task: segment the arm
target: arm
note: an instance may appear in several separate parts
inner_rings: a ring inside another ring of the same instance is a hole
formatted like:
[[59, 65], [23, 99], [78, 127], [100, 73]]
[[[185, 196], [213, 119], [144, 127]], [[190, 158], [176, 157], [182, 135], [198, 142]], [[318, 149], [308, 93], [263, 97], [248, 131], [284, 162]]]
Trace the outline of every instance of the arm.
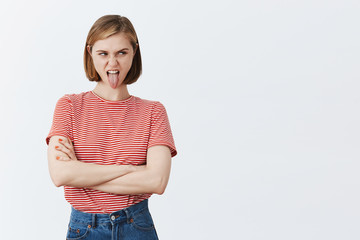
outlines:
[[171, 165], [171, 154], [170, 150], [167, 146], [163, 145], [156, 145], [149, 148], [147, 154], [147, 164], [145, 168], [139, 171], [132, 172], [123, 176], [117, 178], [113, 180], [95, 186], [89, 187], [92, 189], [98, 190], [109, 193], [116, 194], [136, 194], [153, 193], [160, 194], [164, 193], [165, 189], [167, 185], [170, 173]]
[[[83, 188], [101, 184], [117, 178], [136, 170], [136, 167], [131, 165], [101, 165], [81, 162], [77, 160], [71, 141], [70, 141], [63, 137], [59, 136], [53, 136], [50, 140], [48, 148], [48, 163], [50, 175], [53, 182], [57, 187], [66, 185], [67, 186]], [[63, 141], [59, 141], [60, 138]]]

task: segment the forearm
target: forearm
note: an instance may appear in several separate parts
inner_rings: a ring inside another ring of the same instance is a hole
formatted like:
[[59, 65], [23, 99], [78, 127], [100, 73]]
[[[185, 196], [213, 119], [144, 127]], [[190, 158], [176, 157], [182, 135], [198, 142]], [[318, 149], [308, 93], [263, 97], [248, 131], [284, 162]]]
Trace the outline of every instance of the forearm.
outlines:
[[51, 163], [50, 169], [54, 170], [49, 172], [53, 181], [56, 186], [67, 186], [83, 188], [98, 185], [112, 180], [129, 173], [133, 171], [134, 166], [126, 165], [99, 165], [90, 163], [86, 163], [78, 161], [59, 161], [57, 160]]
[[161, 194], [164, 192], [167, 185], [170, 173], [171, 165], [171, 154], [169, 149], [167, 146], [157, 145], [148, 149], [147, 158], [147, 162], [146, 166], [140, 167], [135, 167], [136, 171], [130, 173], [107, 182], [91, 187], [90, 188], [101, 191], [114, 194], [137, 194], [152, 193]]
[[151, 193], [162, 194], [165, 190], [168, 181], [169, 175], [163, 175], [145, 168], [144, 170], [136, 171], [125, 175], [104, 183], [94, 186], [89, 188], [113, 194], [138, 194]]
[[70, 140], [60, 136], [53, 136], [50, 140], [48, 150], [48, 158], [49, 170], [52, 180], [56, 186], [67, 186], [83, 188], [101, 184], [102, 183], [107, 182], [118, 177], [122, 176], [135, 170], [135, 166], [127, 165], [101, 165], [89, 163], [85, 163], [77, 160], [74, 149]]

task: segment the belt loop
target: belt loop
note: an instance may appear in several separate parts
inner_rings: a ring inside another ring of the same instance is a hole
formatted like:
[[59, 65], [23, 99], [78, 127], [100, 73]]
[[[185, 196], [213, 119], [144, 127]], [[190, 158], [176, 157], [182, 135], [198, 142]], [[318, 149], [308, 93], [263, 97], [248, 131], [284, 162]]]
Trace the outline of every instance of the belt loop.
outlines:
[[127, 208], [123, 209], [124, 213], [125, 212], [127, 219], [127, 223], [130, 223], [131, 214]]
[[96, 215], [97, 214], [93, 213], [92, 218], [92, 227], [95, 228], [96, 224]]

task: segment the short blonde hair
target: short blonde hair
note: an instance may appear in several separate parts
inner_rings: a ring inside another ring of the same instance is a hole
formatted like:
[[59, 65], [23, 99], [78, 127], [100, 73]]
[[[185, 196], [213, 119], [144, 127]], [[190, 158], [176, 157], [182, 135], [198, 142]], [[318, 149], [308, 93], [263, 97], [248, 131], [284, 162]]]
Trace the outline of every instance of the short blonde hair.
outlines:
[[90, 81], [94, 81], [98, 82], [102, 80], [97, 72], [96, 72], [91, 55], [87, 50], [87, 46], [90, 46], [90, 52], [92, 48], [96, 41], [104, 39], [113, 35], [121, 32], [125, 33], [132, 46], [134, 51], [136, 51], [133, 60], [132, 65], [127, 75], [124, 80], [124, 84], [131, 84], [137, 81], [141, 74], [142, 70], [142, 65], [140, 49], [136, 32], [132, 24], [128, 18], [118, 15], [105, 15], [100, 18], [94, 23], [89, 32], [86, 41], [84, 53], [84, 65], [86, 76]]

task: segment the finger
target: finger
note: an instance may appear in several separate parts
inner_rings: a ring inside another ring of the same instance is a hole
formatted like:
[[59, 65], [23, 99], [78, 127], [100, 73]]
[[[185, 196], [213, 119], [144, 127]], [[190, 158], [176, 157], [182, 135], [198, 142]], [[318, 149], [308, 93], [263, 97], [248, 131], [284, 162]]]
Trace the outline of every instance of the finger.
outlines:
[[70, 161], [71, 159], [67, 157], [61, 156], [56, 156], [56, 160], [63, 161]]
[[58, 146], [55, 146], [55, 149], [62, 152], [66, 154], [70, 157], [72, 156], [70, 156], [71, 154], [71, 150], [62, 145]]
[[69, 155], [72, 159], [76, 159], [76, 156], [74, 147], [72, 141], [71, 142], [70, 138], [68, 138], [68, 142], [65, 143], [65, 145], [70, 151], [70, 155]]
[[64, 140], [60, 141], [59, 139], [59, 143], [60, 143], [64, 146], [69, 149], [73, 149], [73, 147], [69, 142], [65, 140], [64, 142]]
[[61, 144], [60, 144], [55, 146], [55, 149], [62, 152], [66, 154], [70, 159], [75, 160], [77, 159], [75, 153], [74, 149], [71, 145], [70, 148], [67, 148], [65, 145]]
[[55, 150], [56, 150], [66, 155], [67, 158], [71, 158], [70, 154], [69, 156], [70, 153], [68, 153], [64, 150], [67, 149], [59, 146], [55, 146]]
[[73, 146], [68, 146], [68, 147], [63, 144], [59, 144], [59, 146], [55, 146], [55, 149], [59, 151], [64, 152], [69, 158], [73, 160], [77, 160], [75, 152]]

